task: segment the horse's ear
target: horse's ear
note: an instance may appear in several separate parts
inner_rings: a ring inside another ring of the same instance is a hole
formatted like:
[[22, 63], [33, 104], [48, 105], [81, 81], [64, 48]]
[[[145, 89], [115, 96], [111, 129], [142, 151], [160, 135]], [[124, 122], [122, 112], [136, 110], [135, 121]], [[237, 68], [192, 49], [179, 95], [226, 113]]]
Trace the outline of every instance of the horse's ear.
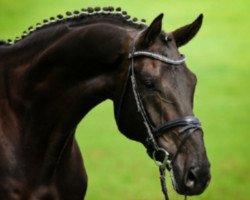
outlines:
[[177, 46], [178, 47], [185, 45], [187, 43], [196, 35], [200, 28], [202, 24], [203, 16], [203, 14], [200, 14], [196, 20], [192, 23], [182, 27], [172, 32], [174, 38]]
[[147, 29], [143, 31], [139, 39], [138, 43], [143, 47], [148, 47], [156, 38], [161, 32], [162, 28], [162, 23], [163, 13], [162, 13], [157, 17], [156, 17]]

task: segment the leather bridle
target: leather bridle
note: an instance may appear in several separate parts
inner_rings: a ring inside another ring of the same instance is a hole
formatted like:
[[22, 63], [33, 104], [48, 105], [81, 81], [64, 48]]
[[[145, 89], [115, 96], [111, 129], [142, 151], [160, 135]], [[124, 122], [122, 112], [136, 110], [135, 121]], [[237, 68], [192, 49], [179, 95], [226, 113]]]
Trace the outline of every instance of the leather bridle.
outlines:
[[[147, 145], [147, 149], [153, 149], [153, 153], [152, 156], [160, 171], [161, 179], [162, 191], [165, 197], [165, 200], [169, 200], [167, 193], [166, 185], [165, 180], [165, 169], [171, 170], [174, 161], [178, 154], [181, 147], [189, 136], [196, 130], [201, 128], [201, 124], [198, 118], [191, 116], [186, 116], [182, 118], [174, 120], [168, 121], [164, 124], [160, 125], [159, 127], [155, 127], [151, 122], [143, 104], [141, 96], [138, 90], [138, 86], [136, 80], [135, 72], [134, 67], [134, 59], [138, 57], [145, 57], [158, 60], [165, 63], [177, 66], [185, 62], [185, 57], [182, 55], [180, 59], [176, 60], [173, 60], [160, 54], [146, 51], [136, 51], [135, 48], [136, 38], [132, 44], [131, 52], [130, 52], [128, 57], [131, 61], [129, 66], [128, 77], [124, 86], [122, 93], [121, 98], [116, 114], [116, 119], [119, 124], [120, 112], [121, 108], [129, 80], [131, 80], [132, 88], [138, 111], [143, 118], [144, 124], [147, 130], [147, 137], [146, 141]], [[179, 127], [178, 132], [180, 133], [187, 134], [176, 153], [170, 161], [168, 152], [157, 144], [156, 139], [163, 135], [165, 132], [178, 127]], [[162, 161], [158, 161], [157, 157], [160, 153], [163, 157]]]

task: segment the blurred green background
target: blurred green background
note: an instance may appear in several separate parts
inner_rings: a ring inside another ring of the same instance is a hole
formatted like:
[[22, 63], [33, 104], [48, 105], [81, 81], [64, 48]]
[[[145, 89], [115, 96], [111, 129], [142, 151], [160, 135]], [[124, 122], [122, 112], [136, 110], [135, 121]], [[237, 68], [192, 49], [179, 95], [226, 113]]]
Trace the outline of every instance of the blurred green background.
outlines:
[[[212, 166], [212, 179], [209, 188], [200, 196], [188, 198], [195, 200], [216, 200], [227, 199], [248, 200], [250, 196], [250, 139], [249, 135], [250, 123], [250, 58], [249, 54], [250, 50], [250, 0], [244, 0], [233, 1], [223, 0], [218, 1], [212, 0], [178, 0], [159, 0], [155, 1], [147, 0], [98, 0], [94, 1], [86, 0], [25, 0], [21, 1], [15, 0], [0, 0], [0, 39], [14, 38], [21, 35], [22, 31], [48, 17], [89, 6], [104, 6], [111, 5], [115, 7], [120, 6], [132, 16], [147, 19], [148, 24], [161, 12], [165, 12], [164, 23], [164, 30], [169, 31], [191, 22], [202, 12], [205, 16], [203, 26], [197, 37], [185, 47], [181, 48], [181, 52], [186, 55], [188, 66], [195, 72], [199, 79], [195, 97], [195, 114], [201, 118], [205, 133], [205, 141], [207, 150]], [[91, 111], [82, 121], [77, 130], [77, 137], [83, 153], [89, 177], [89, 185], [86, 200], [113, 200], [117, 199], [128, 200], [159, 200], [163, 199], [160, 189], [158, 170], [146, 154], [143, 146], [137, 143], [129, 140], [119, 133], [116, 127], [113, 115], [112, 102], [106, 101]], [[169, 181], [168, 188], [171, 200], [183, 199], [183, 197], [176, 194]]]

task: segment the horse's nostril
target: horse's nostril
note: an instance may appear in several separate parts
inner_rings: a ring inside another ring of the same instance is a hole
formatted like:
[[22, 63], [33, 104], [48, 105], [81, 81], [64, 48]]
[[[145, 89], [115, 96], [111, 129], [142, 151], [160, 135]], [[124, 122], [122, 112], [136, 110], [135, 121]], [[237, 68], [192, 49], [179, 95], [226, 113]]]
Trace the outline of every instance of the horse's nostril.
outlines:
[[208, 185], [211, 177], [210, 175], [209, 168], [197, 166], [193, 167], [192, 167], [186, 172], [184, 181], [183, 186], [184, 187], [183, 190], [185, 190], [185, 194], [188, 195], [197, 195], [202, 193]]
[[191, 168], [188, 172], [186, 178], [185, 184], [187, 188], [192, 189], [194, 188], [196, 180], [195, 169], [196, 168]]

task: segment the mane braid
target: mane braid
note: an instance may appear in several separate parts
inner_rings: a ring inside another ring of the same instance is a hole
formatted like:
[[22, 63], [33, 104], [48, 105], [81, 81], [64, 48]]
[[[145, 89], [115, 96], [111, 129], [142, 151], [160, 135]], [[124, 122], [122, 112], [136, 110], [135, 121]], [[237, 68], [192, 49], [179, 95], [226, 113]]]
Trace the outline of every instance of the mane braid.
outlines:
[[68, 11], [64, 14], [67, 14], [64, 16], [60, 14], [55, 17], [51, 17], [48, 19], [44, 19], [42, 23], [37, 23], [35, 27], [30, 26], [26, 31], [24, 31], [20, 37], [16, 37], [15, 40], [8, 39], [7, 41], [2, 40], [0, 41], [0, 45], [10, 45], [15, 44], [25, 38], [29, 36], [33, 33], [38, 31], [38, 30], [50, 27], [53, 25], [59, 25], [64, 23], [71, 22], [74, 26], [81, 25], [83, 21], [87, 20], [91, 18], [100, 17], [100, 19], [114, 19], [120, 22], [133, 27], [136, 28], [142, 29], [146, 27], [147, 27], [145, 18], [139, 21], [138, 20], [137, 18], [133, 18], [124, 11], [119, 7], [115, 9], [112, 7], [102, 7], [104, 8], [99, 7], [91, 8], [93, 7], [89, 7], [87, 8], [83, 8], [80, 10], [76, 10], [72, 12]]

